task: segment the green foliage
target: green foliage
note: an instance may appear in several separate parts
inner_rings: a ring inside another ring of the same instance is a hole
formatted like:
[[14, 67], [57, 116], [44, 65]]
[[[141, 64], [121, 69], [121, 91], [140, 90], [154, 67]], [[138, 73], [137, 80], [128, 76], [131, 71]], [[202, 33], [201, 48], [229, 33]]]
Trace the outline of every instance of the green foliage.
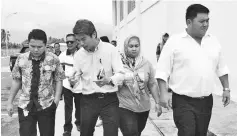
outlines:
[[54, 38], [50, 36], [48, 39], [47, 44], [50, 44], [58, 42], [61, 43], [65, 43], [64, 38], [58, 39], [59, 38]]
[[[21, 44], [16, 43], [8, 42], [8, 48], [11, 49], [11, 48], [15, 49], [20, 48], [23, 46], [27, 45], [28, 43], [28, 39], [24, 40]], [[1, 47], [2, 49], [6, 49], [6, 31], [3, 29], [1, 29]], [[57, 38], [51, 37], [51, 35], [48, 39], [47, 45], [48, 44], [50, 44], [58, 42], [61, 43], [65, 43], [64, 38], [59, 39]], [[8, 39], [10, 35], [11, 34], [8, 34]]]
[[[9, 42], [8, 45], [9, 50], [10, 49], [15, 49], [23, 47], [22, 46], [22, 45], [17, 43], [13, 43]], [[2, 49], [6, 49], [6, 43], [2, 42], [1, 43], [1, 47]]]

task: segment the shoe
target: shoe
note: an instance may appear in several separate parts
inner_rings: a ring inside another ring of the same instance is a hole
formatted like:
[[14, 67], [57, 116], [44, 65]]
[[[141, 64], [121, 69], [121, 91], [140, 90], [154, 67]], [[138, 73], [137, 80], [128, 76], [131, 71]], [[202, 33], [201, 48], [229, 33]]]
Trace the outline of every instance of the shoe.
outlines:
[[101, 119], [98, 119], [96, 125], [96, 127], [99, 127], [103, 125], [103, 123]]
[[66, 130], [63, 134], [63, 136], [71, 136], [71, 132], [67, 131]]
[[80, 125], [75, 126], [77, 127], [77, 131], [80, 131]]

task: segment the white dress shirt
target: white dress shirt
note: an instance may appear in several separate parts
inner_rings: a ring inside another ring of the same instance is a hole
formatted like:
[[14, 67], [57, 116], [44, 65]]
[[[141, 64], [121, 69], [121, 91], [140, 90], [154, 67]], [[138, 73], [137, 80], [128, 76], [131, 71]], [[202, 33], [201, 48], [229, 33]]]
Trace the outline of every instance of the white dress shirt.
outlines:
[[[93, 52], [89, 52], [82, 48], [75, 54], [74, 61], [74, 68], [77, 73], [77, 75], [79, 75], [81, 79], [80, 88], [82, 88], [82, 94], [90, 94], [98, 92], [101, 93], [109, 93], [118, 91], [118, 86], [116, 85], [122, 84], [122, 82], [124, 78], [124, 74], [123, 65], [120, 56], [119, 52], [116, 49], [112, 44], [100, 41], [95, 51]], [[116, 86], [109, 85], [105, 85], [101, 87], [100, 87], [93, 81], [98, 81], [97, 76], [101, 68], [102, 67], [103, 67], [105, 72], [105, 77], [110, 77], [115, 85]]]
[[74, 55], [76, 52], [73, 54], [69, 54], [71, 53], [67, 50], [63, 52], [59, 55], [59, 57], [60, 63], [64, 65], [65, 65], [65, 75], [67, 78], [63, 80], [63, 87], [64, 87], [70, 90], [74, 93], [81, 93], [81, 90], [76, 89], [78, 90], [76, 90], [72, 88], [68, 79], [68, 77], [72, 75], [73, 71]]
[[221, 47], [217, 39], [211, 35], [207, 34], [202, 38], [201, 45], [196, 42], [187, 32], [185, 32], [180, 34], [172, 36], [167, 42], [164, 47], [157, 65], [156, 73], [155, 77], [163, 80], [168, 82], [170, 88], [176, 93], [181, 95], [185, 95], [191, 97], [197, 97], [208, 96], [214, 91], [215, 87], [216, 76], [219, 77], [229, 73], [228, 68], [224, 62], [223, 57], [221, 50]]

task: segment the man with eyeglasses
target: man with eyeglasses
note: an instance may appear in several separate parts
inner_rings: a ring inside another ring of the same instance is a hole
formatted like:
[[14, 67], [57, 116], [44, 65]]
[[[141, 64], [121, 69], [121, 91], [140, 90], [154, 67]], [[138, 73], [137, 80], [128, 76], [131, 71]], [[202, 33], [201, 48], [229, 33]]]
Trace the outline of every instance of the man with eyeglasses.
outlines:
[[63, 91], [65, 106], [65, 118], [64, 131], [63, 136], [71, 136], [71, 132], [73, 127], [71, 122], [72, 122], [73, 101], [73, 97], [74, 98], [75, 108], [75, 117], [76, 119], [75, 124], [77, 128], [78, 131], [80, 131], [80, 102], [81, 92], [72, 88], [75, 86], [69, 81], [68, 77], [71, 73], [73, 71], [73, 67], [74, 55], [77, 51], [78, 49], [78, 45], [76, 41], [75, 36], [74, 34], [68, 34], [66, 37], [67, 50], [63, 52], [59, 55], [60, 62], [62, 65], [65, 71], [65, 74], [67, 78], [63, 80]]

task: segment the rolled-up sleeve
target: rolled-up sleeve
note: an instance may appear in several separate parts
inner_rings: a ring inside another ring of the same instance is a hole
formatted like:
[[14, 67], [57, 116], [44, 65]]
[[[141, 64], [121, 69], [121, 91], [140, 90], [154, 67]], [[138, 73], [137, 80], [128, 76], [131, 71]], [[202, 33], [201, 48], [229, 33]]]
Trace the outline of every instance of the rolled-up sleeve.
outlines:
[[218, 58], [218, 63], [216, 69], [216, 73], [218, 77], [220, 77], [224, 75], [229, 74], [229, 69], [226, 64], [224, 60], [224, 58], [221, 48], [220, 49], [220, 50]]
[[81, 71], [79, 61], [80, 63], [80, 56], [79, 51], [75, 53], [77, 54], [74, 55], [73, 68], [73, 69], [71, 73], [70, 73], [69, 77], [71, 77], [75, 76], [75, 73], [78, 77], [79, 76], [83, 73]]
[[16, 80], [21, 80], [22, 78], [21, 70], [20, 65], [19, 66], [20, 61], [24, 61], [22, 57], [21, 59], [21, 56], [18, 56], [15, 62], [14, 69], [13, 67], [12, 73], [13, 74], [11, 74], [13, 79]]
[[174, 49], [175, 39], [171, 37], [166, 43], [163, 48], [159, 59], [157, 65], [156, 69], [156, 73], [155, 78], [157, 79], [161, 79], [167, 82], [168, 79], [171, 73], [173, 65], [173, 60], [174, 56], [173, 55]]
[[54, 75], [55, 73], [54, 80], [56, 81], [60, 81], [65, 79], [66, 77], [65, 78], [65, 73], [62, 67], [58, 58], [55, 58], [55, 64], [56, 66], [55, 71]]
[[112, 65], [112, 69], [114, 73], [114, 74], [111, 78], [111, 79], [115, 85], [121, 85], [123, 83], [124, 77], [124, 73], [125, 75], [123, 65], [119, 52], [115, 49], [117, 48], [113, 48], [112, 53], [111, 52], [112, 58], [111, 56], [112, 60], [111, 59], [112, 63], [111, 61]]

